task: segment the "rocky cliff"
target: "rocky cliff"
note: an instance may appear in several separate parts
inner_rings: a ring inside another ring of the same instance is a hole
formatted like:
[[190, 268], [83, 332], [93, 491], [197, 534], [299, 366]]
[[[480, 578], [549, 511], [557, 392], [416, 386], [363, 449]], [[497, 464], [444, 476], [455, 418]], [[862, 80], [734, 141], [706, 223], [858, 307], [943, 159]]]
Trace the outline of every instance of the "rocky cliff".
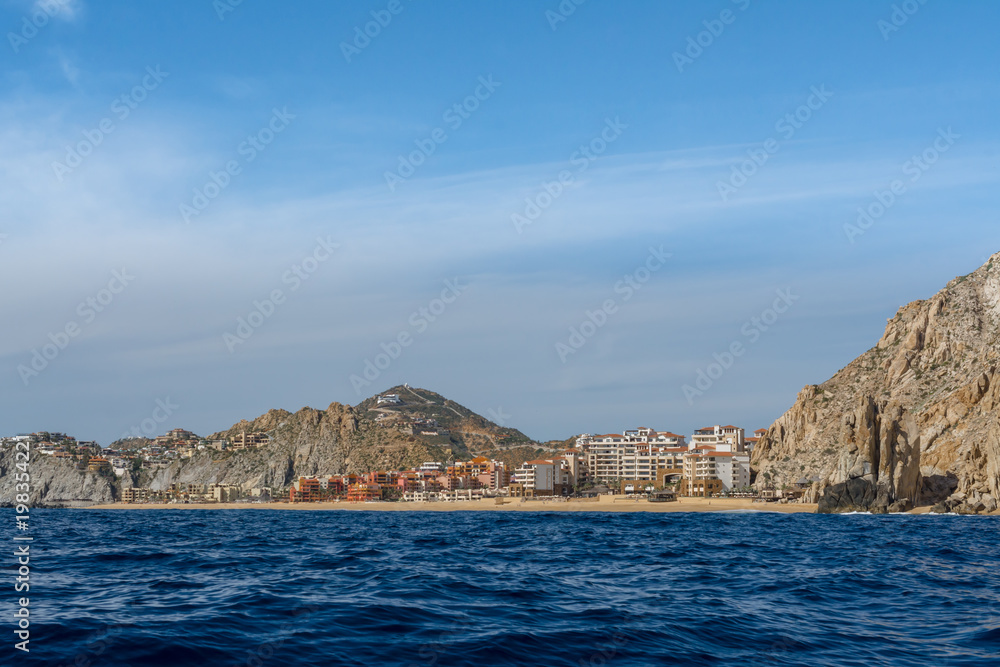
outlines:
[[938, 504], [938, 511], [994, 511], [1000, 498], [1000, 264], [1000, 252], [974, 273], [953, 280], [933, 298], [905, 305], [890, 319], [879, 342], [823, 384], [806, 386], [792, 407], [769, 428], [752, 455], [757, 487], [791, 485], [804, 479], [814, 480], [805, 499], [820, 502], [820, 511], [901, 510], [913, 504]]
[[[30, 479], [30, 506], [43, 507], [83, 505], [99, 502], [111, 502], [117, 498], [117, 491], [114, 480], [96, 473], [78, 470], [75, 463], [29, 452], [30, 458], [27, 468]], [[0, 450], [0, 506], [10, 506], [15, 504], [18, 480], [16, 476], [23, 473], [17, 469], [16, 451], [12, 447]]]

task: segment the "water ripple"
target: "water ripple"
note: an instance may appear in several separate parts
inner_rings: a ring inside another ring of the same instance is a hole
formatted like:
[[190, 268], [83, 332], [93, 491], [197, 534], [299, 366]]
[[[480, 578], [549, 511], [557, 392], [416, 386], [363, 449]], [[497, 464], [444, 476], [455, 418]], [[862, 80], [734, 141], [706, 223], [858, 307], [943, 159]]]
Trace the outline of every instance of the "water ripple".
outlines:
[[541, 665], [987, 665], [1000, 663], [1000, 519], [978, 517], [828, 516], [757, 513], [695, 514], [315, 512], [171, 510], [124, 512], [38, 510], [33, 513], [36, 541], [32, 547], [32, 652], [17, 664], [74, 665]]

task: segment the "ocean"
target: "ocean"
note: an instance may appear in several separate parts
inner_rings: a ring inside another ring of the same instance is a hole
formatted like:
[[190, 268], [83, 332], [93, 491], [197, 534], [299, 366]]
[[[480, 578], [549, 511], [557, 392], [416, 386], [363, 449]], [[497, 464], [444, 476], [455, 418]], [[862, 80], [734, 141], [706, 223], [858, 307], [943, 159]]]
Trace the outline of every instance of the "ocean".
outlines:
[[[30, 596], [30, 654], [14, 650], [16, 622], [9, 613], [2, 664], [179, 666], [196, 665], [541, 665], [545, 666], [660, 665], [997, 665], [1000, 661], [1000, 518], [967, 516], [891, 516], [748, 513], [653, 513], [377, 512], [156, 510], [142, 511], [31, 510], [30, 593], [17, 593], [8, 584], [4, 607], [13, 611], [19, 596]], [[14, 510], [3, 509], [4, 521], [13, 526]], [[16, 557], [7, 555], [8, 572], [14, 572]]]

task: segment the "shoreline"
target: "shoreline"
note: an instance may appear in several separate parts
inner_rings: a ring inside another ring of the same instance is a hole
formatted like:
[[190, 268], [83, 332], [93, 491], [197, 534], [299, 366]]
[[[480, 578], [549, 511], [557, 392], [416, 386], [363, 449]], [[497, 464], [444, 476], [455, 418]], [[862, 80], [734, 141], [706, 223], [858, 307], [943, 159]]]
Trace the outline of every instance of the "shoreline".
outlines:
[[[57, 509], [84, 510], [224, 510], [415, 512], [470, 512], [481, 511], [494, 512], [586, 512], [629, 513], [641, 512], [654, 513], [754, 513], [817, 514], [818, 505], [814, 503], [757, 503], [747, 500], [681, 498], [674, 502], [654, 502], [619, 499], [603, 501], [586, 500], [554, 501], [539, 500], [522, 502], [518, 499], [506, 499], [504, 505], [497, 505], [491, 498], [482, 500], [446, 502], [392, 502], [380, 501], [360, 503], [336, 502], [292, 503], [283, 502], [265, 503], [158, 503], [139, 504], [111, 503], [87, 505], [65, 506]], [[931, 515], [932, 506], [924, 505], [899, 514], [905, 515]], [[969, 516], [1000, 516], [999, 508], [993, 512]]]
[[581, 500], [557, 501], [535, 500], [522, 502], [518, 499], [505, 499], [504, 504], [499, 505], [492, 498], [482, 500], [443, 502], [374, 502], [358, 503], [336, 502], [298, 503], [213, 503], [177, 504], [132, 504], [118, 503], [94, 505], [70, 509], [103, 510], [241, 510], [318, 511], [388, 511], [392, 512], [425, 511], [443, 512], [454, 511], [542, 512], [749, 512], [774, 513], [816, 513], [817, 504], [794, 503], [786, 504], [753, 502], [749, 500], [682, 498], [672, 502], [652, 502], [620, 498], [604, 500]]

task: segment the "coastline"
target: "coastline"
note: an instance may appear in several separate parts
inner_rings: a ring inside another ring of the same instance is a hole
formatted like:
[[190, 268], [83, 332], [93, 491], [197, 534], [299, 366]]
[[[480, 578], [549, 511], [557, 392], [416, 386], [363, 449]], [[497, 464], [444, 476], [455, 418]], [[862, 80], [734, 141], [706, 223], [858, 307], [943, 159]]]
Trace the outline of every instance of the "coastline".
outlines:
[[536, 500], [522, 502], [518, 499], [508, 499], [500, 506], [491, 498], [482, 500], [447, 502], [373, 502], [359, 503], [337, 502], [302, 503], [216, 503], [194, 504], [131, 504], [117, 503], [86, 506], [78, 509], [103, 510], [265, 510], [298, 511], [428, 511], [569, 512], [742, 512], [752, 511], [771, 513], [816, 513], [817, 505], [805, 503], [757, 503], [743, 499], [729, 499], [681, 498], [674, 502], [649, 502], [644, 499], [638, 500], [619, 498], [598, 501], [577, 499], [568, 501]]

